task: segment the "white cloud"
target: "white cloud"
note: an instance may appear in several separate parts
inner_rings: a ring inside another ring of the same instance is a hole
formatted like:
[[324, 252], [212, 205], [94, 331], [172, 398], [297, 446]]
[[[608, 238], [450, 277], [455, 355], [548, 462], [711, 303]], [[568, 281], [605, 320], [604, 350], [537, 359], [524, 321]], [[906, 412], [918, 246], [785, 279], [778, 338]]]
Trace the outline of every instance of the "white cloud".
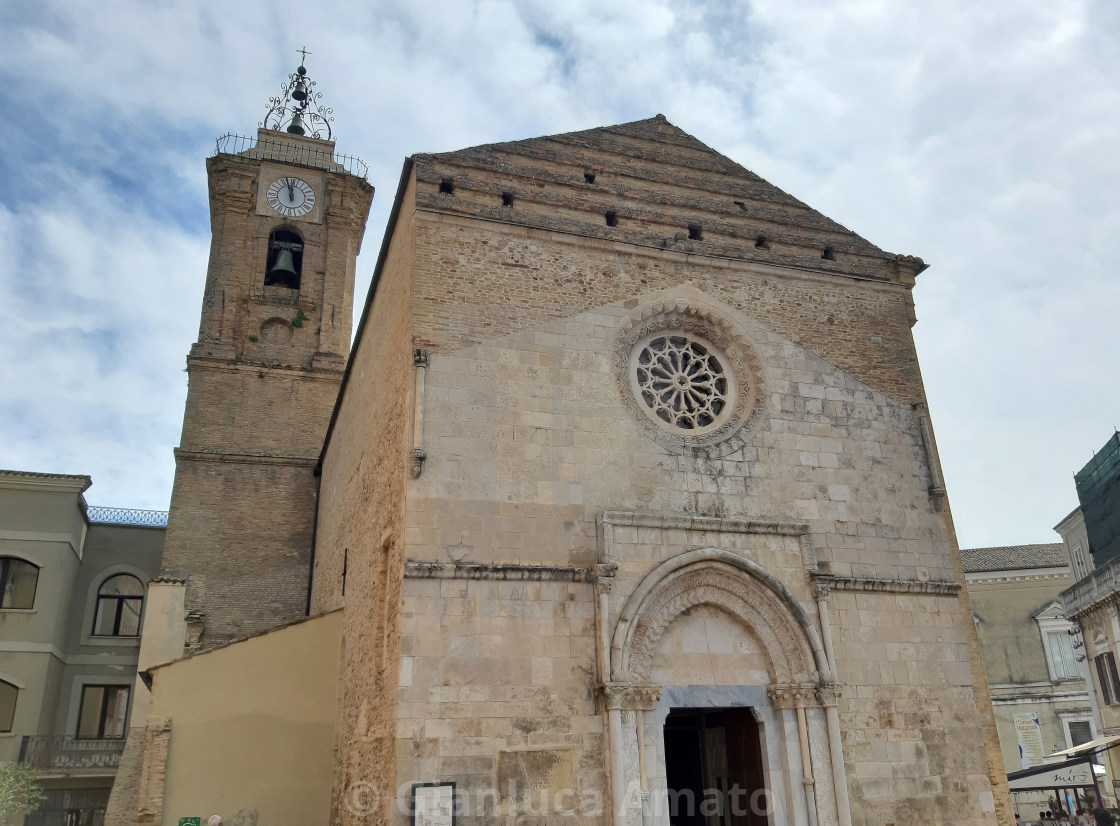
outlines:
[[93, 500], [130, 505], [166, 505], [184, 392], [183, 357], [196, 332], [207, 242], [204, 156], [223, 132], [251, 133], [306, 40], [312, 74], [335, 112], [340, 151], [364, 157], [378, 193], [359, 265], [359, 295], [365, 293], [404, 155], [571, 130], [664, 113], [678, 125], [887, 250], [921, 255], [934, 266], [919, 278], [916, 336], [962, 544], [1040, 541], [1075, 502], [1070, 476], [1112, 432], [1120, 394], [1111, 378], [1120, 335], [1111, 319], [1119, 295], [1111, 264], [1120, 217], [1114, 194], [1120, 186], [1120, 92], [1116, 88], [1120, 10], [1103, 0], [1075, 0], [1059, 4], [797, 0], [650, 2], [460, 0], [167, 4], [56, 2], [0, 9], [0, 83], [10, 132], [0, 170], [13, 180], [0, 196], [0, 251], [10, 266], [0, 276], [8, 308], [4, 367], [2, 465], [93, 474]]

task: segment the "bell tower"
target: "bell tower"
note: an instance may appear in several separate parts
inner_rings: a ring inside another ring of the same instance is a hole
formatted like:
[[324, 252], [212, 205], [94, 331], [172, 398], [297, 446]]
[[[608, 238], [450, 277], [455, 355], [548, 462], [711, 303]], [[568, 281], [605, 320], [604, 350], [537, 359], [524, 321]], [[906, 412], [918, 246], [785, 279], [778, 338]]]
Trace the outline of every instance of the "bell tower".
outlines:
[[270, 104], [255, 139], [226, 134], [207, 163], [212, 239], [198, 338], [186, 359], [189, 385], [163, 558], [163, 575], [186, 580], [187, 649], [204, 649], [305, 616], [317, 479], [313, 473], [340, 385], [351, 335], [355, 265], [373, 195], [362, 161], [334, 154], [332, 110], [321, 105], [321, 94], [307, 74], [304, 60]]

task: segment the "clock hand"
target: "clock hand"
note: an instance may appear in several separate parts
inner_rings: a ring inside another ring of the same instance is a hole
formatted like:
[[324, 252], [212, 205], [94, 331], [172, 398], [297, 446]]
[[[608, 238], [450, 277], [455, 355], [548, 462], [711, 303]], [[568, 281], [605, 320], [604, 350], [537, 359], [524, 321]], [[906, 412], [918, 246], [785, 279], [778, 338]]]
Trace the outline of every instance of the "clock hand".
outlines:
[[294, 184], [288, 182], [288, 186], [289, 202], [294, 202]]

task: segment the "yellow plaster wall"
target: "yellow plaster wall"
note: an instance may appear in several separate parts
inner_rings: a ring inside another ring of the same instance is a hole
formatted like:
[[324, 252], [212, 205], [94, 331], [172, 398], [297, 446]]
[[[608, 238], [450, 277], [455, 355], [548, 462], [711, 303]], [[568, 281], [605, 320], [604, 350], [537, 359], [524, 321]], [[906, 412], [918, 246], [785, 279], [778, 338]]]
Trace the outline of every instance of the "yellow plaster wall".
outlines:
[[299, 826], [326, 822], [329, 813], [341, 612], [334, 612], [154, 670], [150, 715], [172, 719], [164, 791], [163, 824], [175, 826], [181, 817], [221, 815], [224, 822]]

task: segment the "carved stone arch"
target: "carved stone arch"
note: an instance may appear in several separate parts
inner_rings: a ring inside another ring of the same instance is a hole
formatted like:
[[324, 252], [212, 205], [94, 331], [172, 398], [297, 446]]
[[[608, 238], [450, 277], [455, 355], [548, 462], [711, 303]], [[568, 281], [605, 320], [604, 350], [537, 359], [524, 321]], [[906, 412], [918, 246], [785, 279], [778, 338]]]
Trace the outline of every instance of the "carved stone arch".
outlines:
[[663, 563], [647, 575], [627, 600], [616, 626], [611, 650], [612, 680], [640, 684], [649, 682], [653, 656], [662, 635], [672, 621], [692, 607], [707, 604], [728, 612], [753, 631], [766, 648], [774, 684], [797, 684], [825, 682], [831, 679], [820, 638], [807, 612], [782, 583], [756, 563], [732, 552], [710, 548], [685, 552]]

